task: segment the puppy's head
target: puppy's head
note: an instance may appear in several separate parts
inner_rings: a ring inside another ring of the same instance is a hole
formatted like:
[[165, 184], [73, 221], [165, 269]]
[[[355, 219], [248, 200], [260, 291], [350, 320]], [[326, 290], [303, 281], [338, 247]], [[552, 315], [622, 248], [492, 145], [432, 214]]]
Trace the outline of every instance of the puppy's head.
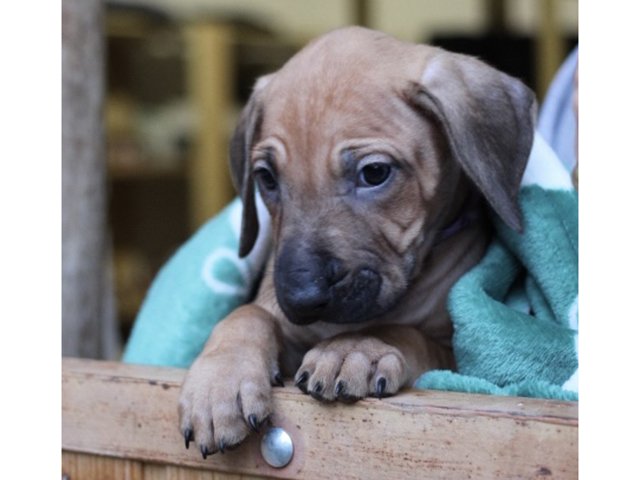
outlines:
[[272, 217], [276, 258], [274, 276], [278, 303], [291, 322], [302, 324], [320, 320], [336, 323], [367, 321], [387, 311], [402, 297], [440, 230], [455, 217], [470, 187], [478, 190], [494, 210], [512, 229], [522, 229], [516, 197], [533, 138], [535, 103], [533, 93], [520, 82], [472, 58], [426, 46], [406, 44], [381, 33], [353, 27], [323, 35], [292, 58], [279, 72], [259, 80], [231, 141], [231, 165], [235, 186], [241, 193], [244, 209], [240, 254], [245, 255], [251, 251], [259, 229], [254, 202], [256, 185]]

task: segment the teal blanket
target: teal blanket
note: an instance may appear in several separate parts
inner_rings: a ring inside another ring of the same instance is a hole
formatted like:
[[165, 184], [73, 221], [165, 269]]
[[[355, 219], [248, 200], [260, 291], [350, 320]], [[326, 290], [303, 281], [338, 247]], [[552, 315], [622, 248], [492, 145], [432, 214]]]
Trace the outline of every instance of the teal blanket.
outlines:
[[156, 276], [137, 316], [123, 355], [123, 361], [129, 363], [188, 368], [202, 349], [214, 326], [234, 309], [247, 302], [257, 281], [260, 276], [270, 248], [270, 228], [268, 212], [261, 202], [258, 206], [259, 220], [261, 226], [259, 236], [252, 252], [242, 260], [238, 255], [242, 208], [241, 201], [237, 198], [220, 213], [206, 223], [177, 251]]
[[[550, 147], [537, 135], [523, 180], [519, 199], [525, 226], [523, 235], [510, 230], [497, 216], [493, 217], [496, 235], [480, 263], [460, 279], [450, 293], [448, 305], [454, 328], [453, 346], [458, 368], [457, 372], [433, 371], [423, 374], [415, 383], [416, 388], [578, 400], [578, 201], [568, 173]], [[205, 225], [178, 251], [157, 276], [138, 315], [123, 357], [124, 362], [185, 367], [190, 365], [204, 345], [214, 325], [235, 308], [248, 300], [264, 264], [269, 247], [268, 213], [260, 206], [261, 232], [257, 247], [245, 260], [238, 257], [241, 205], [237, 198], [221, 213]]]
[[415, 387], [501, 395], [529, 396], [570, 400], [578, 400], [578, 200], [568, 172], [541, 137], [537, 135], [522, 184], [519, 199], [525, 226], [523, 234], [518, 234], [505, 226], [497, 216], [492, 217], [496, 230], [496, 235], [481, 262], [458, 281], [449, 294], [448, 307], [454, 326], [453, 346], [458, 368], [457, 373], [440, 371], [424, 373], [416, 382]]

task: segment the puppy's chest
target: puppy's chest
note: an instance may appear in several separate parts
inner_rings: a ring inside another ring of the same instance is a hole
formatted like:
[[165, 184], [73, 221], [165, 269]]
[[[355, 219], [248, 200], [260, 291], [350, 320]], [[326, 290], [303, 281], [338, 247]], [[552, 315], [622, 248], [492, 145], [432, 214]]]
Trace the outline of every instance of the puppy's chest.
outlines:
[[437, 337], [443, 329], [448, 331], [449, 320], [444, 307], [445, 291], [438, 291], [434, 289], [431, 296], [412, 296], [404, 298], [400, 304], [385, 314], [365, 322], [338, 324], [320, 321], [304, 326], [296, 325], [282, 318], [281, 329], [285, 342], [297, 350], [307, 350], [322, 341], [343, 334], [359, 332], [375, 327], [386, 325], [410, 326], [422, 331], [427, 334], [434, 333]]

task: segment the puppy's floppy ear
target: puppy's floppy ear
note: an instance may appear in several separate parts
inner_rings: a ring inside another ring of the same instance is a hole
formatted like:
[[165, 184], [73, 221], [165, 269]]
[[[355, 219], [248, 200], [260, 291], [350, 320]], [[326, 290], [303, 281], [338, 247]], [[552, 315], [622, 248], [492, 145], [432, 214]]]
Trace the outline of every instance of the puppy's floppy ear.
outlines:
[[428, 61], [420, 83], [414, 85], [410, 98], [413, 104], [436, 120], [442, 128], [452, 154], [470, 180], [475, 184], [494, 210], [508, 226], [517, 231], [522, 231], [522, 221], [517, 199], [521, 179], [524, 172], [534, 137], [534, 125], [537, 106], [533, 92], [520, 81], [501, 72], [472, 57], [435, 49], [435, 56]]
[[247, 104], [243, 110], [230, 142], [229, 153], [231, 176], [234, 187], [239, 194], [243, 204], [242, 221], [239, 250], [239, 256], [244, 257], [250, 253], [258, 237], [259, 225], [255, 199], [255, 190], [251, 167], [251, 150], [255, 140], [259, 133], [262, 115], [262, 109], [260, 95], [262, 88], [266, 85], [268, 76], [259, 79]]

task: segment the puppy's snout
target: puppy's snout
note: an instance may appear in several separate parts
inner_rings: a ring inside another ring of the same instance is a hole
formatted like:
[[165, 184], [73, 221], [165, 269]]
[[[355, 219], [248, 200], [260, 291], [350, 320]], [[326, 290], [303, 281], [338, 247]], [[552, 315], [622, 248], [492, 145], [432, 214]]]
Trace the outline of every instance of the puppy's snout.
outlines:
[[303, 278], [301, 283], [291, 285], [283, 291], [283, 304], [286, 308], [293, 318], [307, 318], [312, 317], [322, 311], [330, 302], [329, 290], [322, 284], [326, 283], [321, 279], [317, 279], [311, 280], [309, 276], [308, 281]]
[[288, 318], [297, 323], [309, 323], [314, 320], [328, 307], [332, 300], [331, 291], [332, 287], [345, 277], [347, 273], [343, 266], [343, 262], [322, 252], [316, 252], [291, 244], [283, 249], [276, 266], [276, 291], [279, 303]]
[[297, 324], [308, 324], [320, 319], [332, 323], [348, 323], [361, 321], [370, 311], [380, 290], [381, 278], [379, 274], [370, 268], [362, 267], [352, 272], [346, 268], [343, 261], [326, 253], [290, 244], [282, 249], [276, 263], [275, 280], [278, 303], [289, 320]]

